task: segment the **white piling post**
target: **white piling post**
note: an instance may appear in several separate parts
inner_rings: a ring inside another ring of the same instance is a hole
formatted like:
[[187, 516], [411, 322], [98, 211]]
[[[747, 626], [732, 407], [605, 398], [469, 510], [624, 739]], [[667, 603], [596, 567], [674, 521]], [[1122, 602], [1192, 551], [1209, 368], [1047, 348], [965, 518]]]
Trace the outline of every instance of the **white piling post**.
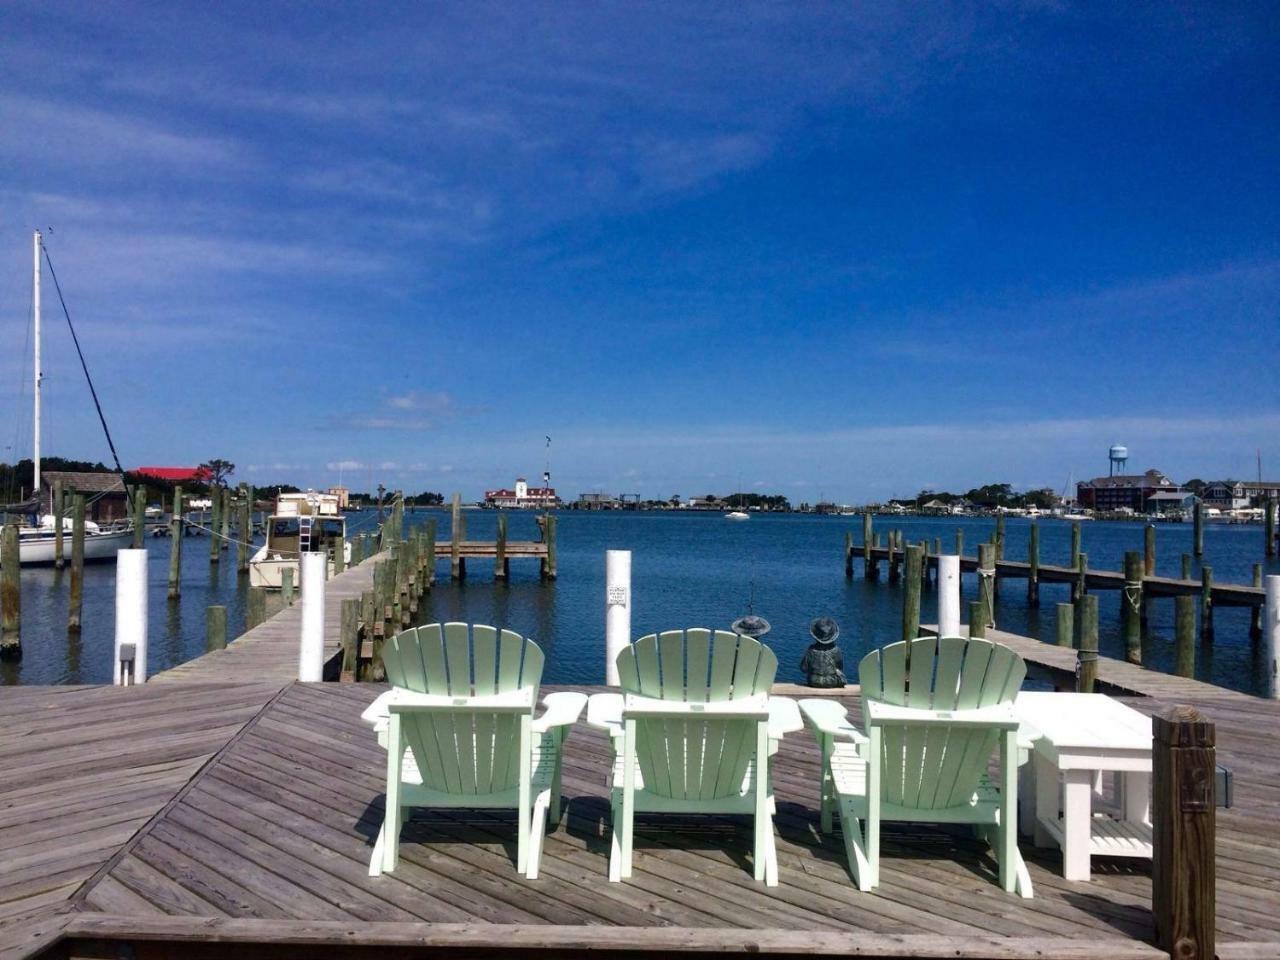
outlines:
[[960, 636], [961, 577], [960, 557], [956, 555], [940, 555], [937, 559], [938, 620], [939, 636]]
[[[116, 608], [113, 677], [114, 685], [130, 685], [146, 681], [147, 673], [148, 593], [148, 551], [144, 549], [120, 549], [117, 556], [116, 579]], [[122, 669], [122, 648], [132, 648], [131, 666], [127, 665]]]
[[631, 625], [631, 552], [626, 550], [607, 550], [606, 557], [606, 683], [611, 686], [618, 686], [620, 682], [616, 664], [617, 655], [630, 643]]
[[325, 614], [325, 594], [328, 560], [325, 551], [303, 552], [301, 557], [300, 572], [302, 603], [298, 679], [302, 681], [321, 681], [323, 677]]
[[1273, 699], [1280, 699], [1280, 666], [1277, 662], [1277, 657], [1280, 652], [1280, 575], [1267, 575], [1264, 581], [1265, 594], [1263, 636], [1264, 644], [1264, 662], [1268, 673], [1266, 695]]

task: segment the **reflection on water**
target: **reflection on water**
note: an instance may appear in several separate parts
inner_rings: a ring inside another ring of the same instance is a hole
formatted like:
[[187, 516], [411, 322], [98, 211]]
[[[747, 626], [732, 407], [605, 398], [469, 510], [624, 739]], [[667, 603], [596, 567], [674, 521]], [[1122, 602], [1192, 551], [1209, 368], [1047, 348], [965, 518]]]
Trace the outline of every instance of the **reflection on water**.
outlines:
[[[809, 622], [820, 615], [838, 620], [847, 663], [900, 635], [902, 592], [899, 586], [863, 580], [859, 561], [852, 581], [843, 577], [842, 553], [845, 530], [861, 531], [860, 518], [755, 515], [749, 523], [732, 523], [715, 514], [565, 512], [558, 523], [558, 581], [542, 584], [536, 560], [512, 558], [510, 582], [493, 581], [491, 564], [472, 559], [464, 584], [449, 581], [447, 551], [442, 548], [435, 589], [422, 601], [420, 619], [490, 623], [535, 638], [547, 653], [546, 683], [595, 683], [603, 677], [604, 552], [612, 548], [633, 550], [633, 630], [637, 634], [684, 626], [727, 627], [750, 603], [774, 625], [767, 639], [779, 655], [781, 680], [797, 680]], [[66, 634], [67, 573], [33, 567], [23, 570], [23, 661], [0, 664], [0, 683], [103, 682], [109, 680], [114, 617], [114, 564], [86, 567], [83, 634], [75, 641]], [[196, 537], [185, 544], [182, 600], [167, 601], [168, 540], [150, 540], [150, 670], [161, 670], [204, 653], [205, 608], [214, 602], [227, 605], [230, 637], [243, 630], [247, 579], [237, 575], [232, 551], [216, 567], [208, 564], [207, 541]], [[1197, 675], [1220, 684], [1254, 692], [1260, 689], [1260, 654], [1248, 637], [1248, 610], [1222, 607], [1216, 611], [1216, 643], [1197, 646]], [[1205, 532], [1206, 558], [1218, 582], [1251, 582], [1253, 564], [1264, 559], [1260, 527], [1209, 525]], [[1028, 608], [1024, 581], [1004, 581], [997, 617], [999, 628], [1054, 640], [1056, 603], [1067, 599], [1067, 585], [1043, 585], [1041, 608]], [[1142, 548], [1141, 523], [1085, 523], [1082, 543], [1093, 567], [1121, 570], [1124, 551]], [[948, 547], [962, 528], [969, 551], [992, 534], [992, 521], [904, 517], [895, 522], [877, 518], [877, 530], [901, 526], [908, 540], [941, 538]], [[1144, 648], [1150, 662], [1167, 669], [1173, 660], [1173, 601], [1153, 601]], [[1191, 525], [1167, 524], [1157, 528], [1158, 574], [1178, 576], [1181, 553], [1191, 551]], [[1119, 591], [1100, 592], [1101, 645], [1105, 654], [1122, 657]], [[1042, 563], [1065, 564], [1070, 553], [1070, 526], [1058, 521], [1041, 521]], [[1005, 557], [1025, 560], [1028, 522], [1009, 520]], [[468, 538], [493, 539], [497, 514], [468, 511]], [[512, 540], [536, 539], [535, 516], [517, 512], [509, 517]], [[442, 542], [448, 539], [448, 513], [422, 511], [406, 516], [410, 525], [435, 517]], [[927, 622], [937, 614], [933, 595], [926, 591], [921, 615]], [[370, 529], [371, 514], [352, 519], [352, 528]], [[964, 599], [976, 599], [973, 577], [967, 577]], [[1265, 572], [1280, 573], [1275, 560]]]

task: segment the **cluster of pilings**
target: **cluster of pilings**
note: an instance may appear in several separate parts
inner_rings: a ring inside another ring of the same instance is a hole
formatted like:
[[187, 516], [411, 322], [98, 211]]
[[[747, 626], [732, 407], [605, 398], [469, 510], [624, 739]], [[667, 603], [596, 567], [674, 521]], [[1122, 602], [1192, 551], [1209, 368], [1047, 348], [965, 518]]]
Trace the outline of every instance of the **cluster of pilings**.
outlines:
[[[1070, 562], [1067, 567], [1040, 564], [1040, 526], [1034, 522], [1029, 527], [1027, 561], [1005, 560], [1006, 518], [998, 515], [990, 541], [977, 545], [977, 557], [964, 557], [964, 531], [956, 530], [954, 552], [959, 568], [978, 574], [978, 598], [969, 604], [970, 631], [977, 635], [994, 626], [1002, 579], [1026, 579], [1028, 606], [1039, 607], [1041, 583], [1065, 583], [1070, 590], [1070, 601], [1057, 604], [1057, 642], [1083, 651], [1082, 668], [1088, 678], [1094, 670], [1084, 664], [1096, 662], [1098, 627], [1098, 600], [1089, 590], [1114, 589], [1121, 591], [1120, 611], [1126, 660], [1136, 664], [1144, 663], [1143, 637], [1147, 629], [1149, 604], [1158, 597], [1172, 597], [1175, 602], [1175, 674], [1195, 676], [1196, 605], [1200, 613], [1200, 641], [1210, 644], [1214, 638], [1214, 612], [1217, 606], [1244, 606], [1250, 608], [1250, 638], [1263, 638], [1264, 589], [1262, 563], [1254, 564], [1252, 585], [1215, 584], [1212, 566], [1201, 563], [1199, 581], [1191, 578], [1192, 554], [1181, 555], [1181, 579], [1156, 577], [1156, 528], [1149, 524], [1144, 528], [1143, 550], [1126, 551], [1121, 572], [1091, 569], [1082, 545], [1081, 523], [1072, 522]], [[853, 578], [855, 558], [861, 555], [866, 579], [879, 579], [881, 562], [886, 565], [888, 583], [904, 582], [903, 637], [907, 640], [919, 626], [919, 597], [931, 574], [937, 576], [944, 549], [940, 538], [909, 543], [901, 529], [875, 533], [870, 512], [863, 515], [862, 544], [856, 544], [851, 531], [845, 538], [845, 575]], [[1193, 541], [1194, 556], [1202, 557], [1204, 512], [1202, 507], [1196, 513]], [[1268, 526], [1267, 544], [1274, 548], [1273, 528]], [[1268, 508], [1267, 516], [1273, 519], [1275, 511]]]

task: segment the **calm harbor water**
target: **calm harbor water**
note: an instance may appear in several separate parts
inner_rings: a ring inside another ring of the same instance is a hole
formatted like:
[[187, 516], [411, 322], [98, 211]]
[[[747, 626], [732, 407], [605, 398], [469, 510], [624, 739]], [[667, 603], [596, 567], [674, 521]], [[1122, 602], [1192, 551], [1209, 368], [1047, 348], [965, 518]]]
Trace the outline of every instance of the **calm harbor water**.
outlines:
[[[493, 582], [490, 562], [472, 561], [466, 583], [451, 584], [444, 561], [422, 613], [425, 620], [464, 620], [508, 627], [537, 640], [547, 653], [546, 683], [599, 683], [603, 676], [604, 550], [629, 548], [633, 553], [633, 635], [684, 626], [726, 627], [751, 605], [774, 626], [767, 639], [780, 657], [780, 680], [796, 681], [811, 619], [829, 615], [839, 622], [848, 673], [868, 649], [899, 639], [902, 594], [899, 586], [863, 580], [860, 560], [853, 581], [844, 578], [842, 556], [846, 529], [860, 537], [861, 518], [755, 514], [749, 522], [733, 523], [716, 514], [563, 512], [558, 521], [558, 581], [542, 584], [535, 560], [512, 560], [510, 583]], [[18, 664], [0, 664], [0, 683], [69, 683], [109, 681], [113, 629], [114, 566], [86, 568], [84, 630], [76, 642], [66, 637], [66, 574], [48, 570], [23, 570], [24, 659]], [[169, 541], [151, 539], [151, 672], [161, 670], [204, 652], [205, 606], [226, 603], [231, 636], [243, 629], [246, 585], [226, 559], [213, 570], [208, 563], [208, 540], [189, 537], [185, 542], [182, 601], [166, 600]], [[1215, 612], [1216, 642], [1211, 646], [1197, 644], [1197, 675], [1220, 685], [1260, 693], [1260, 659], [1248, 635], [1248, 611], [1222, 607]], [[1205, 559], [1219, 582], [1251, 582], [1253, 564], [1263, 559], [1262, 533], [1258, 526], [1209, 525], [1205, 533]], [[1000, 629], [1053, 639], [1056, 601], [1067, 599], [1067, 585], [1043, 585], [1039, 610], [1026, 607], [1023, 581], [1006, 581], [996, 617]], [[1084, 523], [1083, 546], [1092, 566], [1120, 570], [1125, 550], [1142, 549], [1142, 523]], [[900, 526], [909, 540], [940, 537], [949, 549], [959, 528], [970, 551], [993, 531], [991, 519], [877, 518], [878, 531]], [[1160, 599], [1151, 605], [1147, 661], [1166, 668], [1173, 662], [1173, 601]], [[1191, 552], [1191, 524], [1162, 524], [1157, 529], [1158, 573], [1177, 576], [1182, 552]], [[1118, 591], [1099, 592], [1102, 653], [1122, 656]], [[1070, 524], [1041, 520], [1041, 562], [1065, 565], [1070, 553]], [[1011, 518], [1007, 524], [1006, 558], [1025, 559], [1028, 521]], [[496, 521], [493, 511], [468, 511], [467, 534], [470, 539], [492, 539]], [[537, 533], [533, 514], [510, 514], [511, 539], [534, 539]], [[448, 537], [448, 513], [423, 511], [407, 515], [409, 525], [436, 518], [441, 541]], [[926, 591], [921, 618], [935, 617], [935, 598]], [[370, 514], [349, 521], [357, 531], [370, 528]], [[965, 597], [976, 598], [974, 577], [965, 577]], [[1265, 572], [1280, 573], [1274, 560]]]

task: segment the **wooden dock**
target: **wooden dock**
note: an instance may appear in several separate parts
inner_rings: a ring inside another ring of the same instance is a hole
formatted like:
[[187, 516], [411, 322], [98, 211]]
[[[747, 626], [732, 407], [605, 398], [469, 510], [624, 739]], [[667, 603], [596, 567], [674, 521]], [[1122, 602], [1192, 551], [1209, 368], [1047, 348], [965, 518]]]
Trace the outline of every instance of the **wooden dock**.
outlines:
[[[565, 817], [546, 839], [541, 878], [530, 882], [516, 873], [513, 817], [485, 811], [418, 811], [403, 836], [399, 869], [374, 879], [366, 871], [381, 817], [386, 759], [359, 713], [386, 687], [377, 683], [296, 683], [298, 608], [283, 611], [228, 646], [134, 687], [18, 687], [0, 695], [0, 958], [355, 957], [683, 956], [750, 952], [770, 957], [831, 956], [1153, 960], [1170, 955], [1154, 947], [1150, 862], [1100, 858], [1089, 884], [1062, 880], [1060, 852], [1022, 842], [1036, 896], [1024, 901], [999, 890], [994, 859], [969, 833], [914, 824], [886, 827], [880, 888], [861, 894], [851, 881], [839, 835], [823, 836], [818, 827], [820, 755], [807, 732], [786, 737], [772, 766], [781, 885], [768, 889], [751, 880], [751, 826], [742, 818], [639, 821], [634, 878], [608, 883], [610, 747], [601, 733], [579, 724], [565, 745]], [[1216, 813], [1217, 955], [1225, 960], [1280, 956], [1280, 865], [1274, 831], [1280, 804], [1280, 704], [1103, 657], [1098, 660], [1098, 684], [1148, 715], [1190, 702], [1217, 724], [1217, 761], [1234, 773], [1235, 804]], [[329, 581], [326, 652], [337, 665], [342, 605], [389, 578], [380, 553]], [[1066, 685], [1075, 674], [1076, 651], [992, 630], [987, 635], [1018, 650], [1036, 677]], [[850, 686], [840, 698], [858, 716], [857, 689]]]

